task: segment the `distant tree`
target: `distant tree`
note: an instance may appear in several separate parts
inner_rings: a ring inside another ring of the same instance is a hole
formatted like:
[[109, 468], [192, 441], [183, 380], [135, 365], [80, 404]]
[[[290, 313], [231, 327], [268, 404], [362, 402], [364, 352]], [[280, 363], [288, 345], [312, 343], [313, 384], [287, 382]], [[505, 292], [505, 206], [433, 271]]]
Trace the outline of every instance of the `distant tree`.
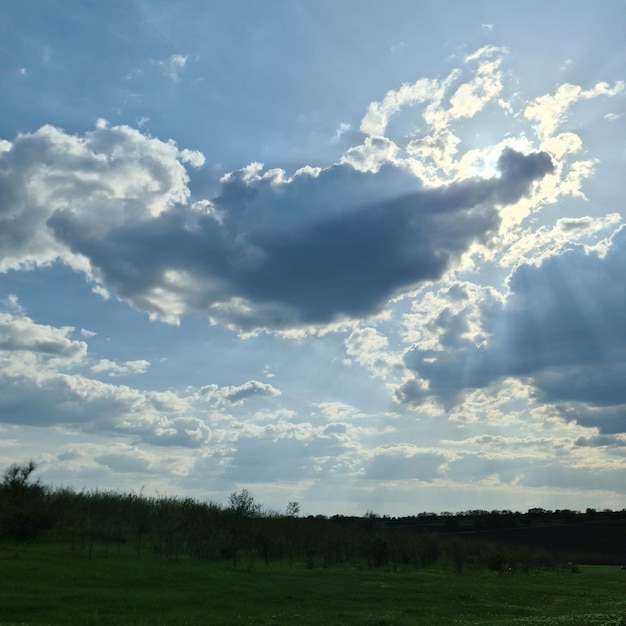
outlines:
[[263, 542], [259, 537], [257, 524], [254, 524], [261, 515], [262, 507], [254, 498], [247, 489], [243, 489], [240, 493], [234, 492], [229, 496], [227, 511], [230, 515], [229, 525], [231, 541], [224, 554], [232, 558], [234, 566], [237, 567], [240, 553], [247, 553], [249, 557], [254, 558], [253, 546], [258, 550]]
[[261, 504], [257, 503], [254, 498], [247, 489], [243, 489], [240, 493], [233, 492], [229, 497], [229, 510], [241, 517], [257, 517], [260, 515], [262, 508]]
[[365, 514], [364, 518], [365, 522], [365, 528], [369, 530], [374, 530], [380, 528], [382, 524], [381, 520], [381, 516], [377, 513], [369, 509]]
[[32, 540], [52, 525], [52, 518], [48, 509], [44, 502], [47, 490], [39, 481], [29, 482], [32, 474], [37, 467], [32, 460], [23, 464], [13, 464], [4, 472], [0, 486], [0, 537], [22, 541]]
[[296, 517], [299, 515], [300, 511], [300, 504], [296, 501], [291, 501], [287, 504], [286, 511], [286, 515], [289, 517]]
[[12, 464], [3, 474], [2, 485], [3, 489], [12, 494], [22, 492], [27, 489], [36, 489], [40, 486], [38, 480], [36, 484], [27, 485], [31, 475], [35, 470], [37, 465], [31, 460], [21, 465], [16, 463]]

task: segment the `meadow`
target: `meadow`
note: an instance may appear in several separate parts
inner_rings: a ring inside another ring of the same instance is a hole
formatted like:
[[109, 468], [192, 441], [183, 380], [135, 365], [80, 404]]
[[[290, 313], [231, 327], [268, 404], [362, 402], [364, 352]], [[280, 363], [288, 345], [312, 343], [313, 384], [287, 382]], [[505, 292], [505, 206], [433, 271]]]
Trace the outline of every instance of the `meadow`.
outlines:
[[411, 568], [372, 568], [345, 566], [310, 568], [301, 565], [243, 563], [237, 568], [226, 562], [209, 562], [183, 558], [174, 562], [147, 555], [138, 560], [132, 553], [110, 555], [72, 556], [69, 546], [6, 544], [0, 548], [0, 625], [115, 625], [288, 624], [431, 625], [493, 625], [626, 626], [626, 572], [615, 566], [581, 566], [578, 573], [552, 571], [502, 574], [483, 570], [459, 572], [440, 566], [418, 570]]
[[622, 569], [625, 511], [584, 512], [531, 510], [527, 513], [471, 511], [457, 514], [422, 514], [409, 518], [390, 518], [369, 512], [364, 517], [299, 516], [299, 503], [289, 503], [284, 513], [266, 510], [246, 491], [232, 494], [227, 506], [187, 499], [161, 498], [98, 491], [77, 493], [66, 489], [52, 489], [31, 480], [34, 464], [9, 467], [0, 483], [0, 626], [71, 625], [331, 624], [344, 625], [503, 625], [626, 626], [626, 570]]

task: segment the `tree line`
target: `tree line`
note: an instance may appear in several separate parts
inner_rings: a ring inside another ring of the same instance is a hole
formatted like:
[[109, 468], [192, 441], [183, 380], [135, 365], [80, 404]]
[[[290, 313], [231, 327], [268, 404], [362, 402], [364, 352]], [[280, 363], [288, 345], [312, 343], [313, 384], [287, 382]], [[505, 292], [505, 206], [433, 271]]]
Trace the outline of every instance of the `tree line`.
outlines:
[[500, 573], [546, 568], [558, 569], [575, 560], [574, 556], [551, 549], [549, 545], [526, 545], [514, 542], [495, 541], [482, 535], [481, 531], [497, 528], [542, 527], [567, 520], [568, 525], [580, 522], [625, 521], [626, 512], [587, 510], [583, 513], [532, 509], [523, 514], [506, 511], [469, 511], [462, 513], [426, 513], [399, 518], [379, 515], [371, 511], [362, 516], [301, 516], [299, 502], [289, 502], [283, 512], [266, 509], [246, 489], [231, 494], [226, 505], [200, 501], [190, 498], [154, 497], [97, 490], [77, 492], [66, 488], [51, 488], [34, 479], [35, 463], [13, 464], [5, 471], [0, 486], [0, 542], [46, 542], [59, 545], [73, 556], [90, 558], [123, 555], [139, 558], [152, 554], [167, 560], [196, 559], [231, 562], [234, 567], [250, 567], [279, 563], [310, 568], [349, 565], [359, 567], [449, 567], [458, 572], [471, 568], [484, 568]]

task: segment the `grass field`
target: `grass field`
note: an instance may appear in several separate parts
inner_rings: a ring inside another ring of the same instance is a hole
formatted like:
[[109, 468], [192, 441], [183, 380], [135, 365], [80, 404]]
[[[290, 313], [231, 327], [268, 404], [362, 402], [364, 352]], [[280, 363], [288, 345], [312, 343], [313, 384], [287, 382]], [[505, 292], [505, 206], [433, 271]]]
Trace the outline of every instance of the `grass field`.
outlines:
[[336, 567], [307, 569], [303, 566], [265, 566], [260, 563], [235, 569], [228, 563], [211, 563], [195, 560], [170, 563], [155, 557], [134, 558], [129, 555], [74, 557], [59, 546], [0, 546], [0, 626], [53, 624], [90, 625], [133, 624], [137, 625], [272, 624], [453, 625], [493, 625], [626, 626], [626, 573], [615, 567], [581, 567], [581, 574], [563, 573], [498, 574], [467, 571], [461, 574], [443, 570], [373, 570]]

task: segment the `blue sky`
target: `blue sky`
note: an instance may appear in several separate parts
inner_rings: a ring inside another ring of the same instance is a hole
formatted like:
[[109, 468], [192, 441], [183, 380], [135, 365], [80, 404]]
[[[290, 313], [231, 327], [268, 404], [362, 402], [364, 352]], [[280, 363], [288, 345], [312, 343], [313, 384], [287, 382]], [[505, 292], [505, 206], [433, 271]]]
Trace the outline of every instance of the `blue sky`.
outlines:
[[58, 485], [186, 496], [225, 502], [229, 494], [246, 487], [265, 505], [278, 510], [297, 499], [304, 513], [411, 514], [429, 510], [625, 507], [626, 476], [626, 232], [623, 210], [626, 3], [622, 1], [528, 3], [371, 1], [175, 2], [129, 0], [104, 3], [32, 0], [0, 5], [0, 402], [0, 464], [34, 458], [43, 481]]

